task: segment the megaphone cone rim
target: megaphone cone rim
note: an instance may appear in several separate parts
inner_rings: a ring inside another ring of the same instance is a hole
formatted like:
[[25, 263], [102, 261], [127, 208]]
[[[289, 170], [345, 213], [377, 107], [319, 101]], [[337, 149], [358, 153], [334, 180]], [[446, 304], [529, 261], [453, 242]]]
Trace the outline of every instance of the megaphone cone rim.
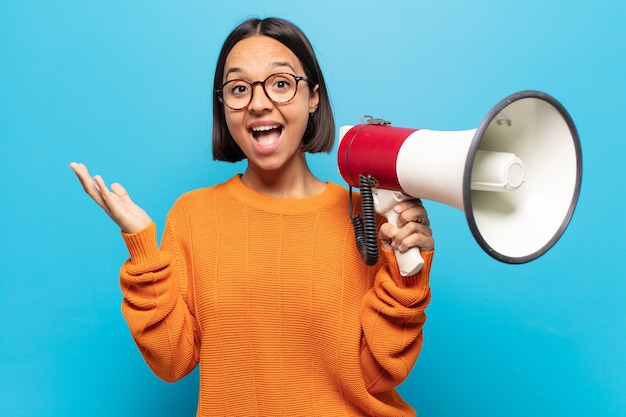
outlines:
[[[582, 180], [582, 155], [579, 137], [572, 118], [562, 104], [553, 97], [546, 93], [534, 90], [523, 90], [505, 97], [491, 109], [483, 119], [477, 129], [472, 140], [465, 166], [463, 181], [463, 198], [464, 210], [469, 227], [475, 239], [484, 251], [494, 258], [502, 262], [512, 264], [520, 264], [532, 261], [546, 253], [562, 236], [572, 217], [579, 197]], [[560, 114], [567, 124], [572, 136], [576, 157], [577, 168], [576, 173], [575, 186], [569, 208], [560, 226], [551, 239], [535, 252], [524, 256], [515, 257], [500, 253], [489, 244], [482, 234], [477, 224], [472, 206], [471, 177], [475, 156], [482, 138], [493, 119], [505, 108], [514, 102], [526, 98], [534, 98], [542, 100], [553, 106]]]

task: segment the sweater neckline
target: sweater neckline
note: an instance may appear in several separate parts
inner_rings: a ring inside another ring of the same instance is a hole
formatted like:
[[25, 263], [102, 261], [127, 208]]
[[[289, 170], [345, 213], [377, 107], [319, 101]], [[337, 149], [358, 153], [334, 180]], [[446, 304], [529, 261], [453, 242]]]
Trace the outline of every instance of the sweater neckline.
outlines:
[[225, 185], [229, 193], [239, 200], [250, 206], [255, 207], [264, 211], [286, 214], [295, 214], [306, 213], [316, 211], [340, 201], [343, 195], [347, 190], [336, 184], [331, 182], [326, 181], [327, 187], [323, 192], [315, 196], [301, 199], [289, 198], [283, 198], [266, 195], [255, 191], [246, 186], [241, 179], [241, 174], [237, 174], [226, 182]]

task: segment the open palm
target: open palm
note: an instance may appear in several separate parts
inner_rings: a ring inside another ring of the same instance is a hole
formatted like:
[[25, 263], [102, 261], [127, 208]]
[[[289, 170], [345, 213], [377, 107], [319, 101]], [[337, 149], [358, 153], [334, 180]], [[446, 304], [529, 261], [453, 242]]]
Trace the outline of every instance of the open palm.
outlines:
[[106, 185], [102, 177], [98, 175], [92, 177], [84, 164], [73, 162], [69, 165], [75, 173], [82, 185], [84, 190], [107, 214], [125, 233], [134, 233], [143, 229], [153, 222], [146, 212], [133, 202], [124, 187], [118, 183], [111, 184], [110, 190]]

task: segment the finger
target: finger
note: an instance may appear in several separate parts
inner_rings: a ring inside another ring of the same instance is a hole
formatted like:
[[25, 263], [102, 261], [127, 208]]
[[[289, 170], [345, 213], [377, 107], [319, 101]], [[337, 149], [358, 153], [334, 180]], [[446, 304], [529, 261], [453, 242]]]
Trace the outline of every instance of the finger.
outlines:
[[403, 226], [399, 226], [386, 222], [381, 225], [379, 229], [379, 238], [382, 240], [393, 240], [400, 241], [414, 233], [422, 233], [426, 235], [432, 235], [432, 230], [429, 225], [423, 223], [413, 222], [408, 222]]
[[405, 200], [399, 203], [394, 206], [394, 211], [399, 214], [400, 213], [412, 207], [417, 206], [423, 206], [421, 199], [417, 198], [412, 198], [414, 199]]
[[93, 180], [87, 168], [84, 164], [80, 164], [74, 162], [70, 164], [71, 169], [72, 168], [82, 185], [84, 190], [88, 193], [92, 192], [95, 186], [97, 189], [97, 186]]
[[136, 212], [140, 211], [144, 211], [133, 202], [125, 188], [119, 183], [113, 183], [110, 187], [111, 192], [108, 197], [111, 199], [115, 197], [115, 208], [110, 206], [111, 212], [115, 212], [119, 214], [122, 207], [124, 207], [128, 210], [134, 211]]
[[117, 197], [111, 193], [108, 188], [103, 178], [99, 175], [95, 175], [92, 179], [95, 188], [97, 188], [97, 196], [95, 197], [92, 196], [97, 203], [104, 209], [109, 216], [111, 216], [112, 211], [111, 207], [115, 204], [114, 198]]
[[86, 166], [83, 164], [73, 162], [69, 165], [73, 170], [81, 183], [84, 190], [97, 204], [101, 206], [103, 205], [103, 201], [99, 187], [96, 181], [91, 176]]
[[428, 236], [432, 236], [432, 230], [429, 226], [419, 223], [415, 222], [411, 222], [400, 228], [399, 227], [394, 237], [395, 241], [400, 241], [413, 234], [423, 234]]
[[96, 175], [94, 176], [93, 177], [93, 182], [96, 187], [97, 187], [100, 194], [102, 198], [105, 202], [110, 200], [111, 198], [111, 194], [112, 194], [101, 175]]
[[387, 249], [392, 249], [392, 242], [397, 233], [398, 228], [387, 222], [382, 224], [379, 229], [378, 237], [383, 247]]
[[406, 224], [410, 222], [415, 222], [423, 224], [429, 226], [430, 222], [427, 213], [425, 209], [422, 205], [415, 205], [409, 207], [400, 213], [399, 214], [397, 223], [399, 227], [403, 227]]
[[401, 252], [405, 252], [411, 248], [418, 247], [422, 251], [428, 251], [434, 249], [434, 240], [432, 235], [428, 235], [423, 233], [413, 233], [395, 245], [391, 245]]
[[110, 191], [106, 196], [109, 207], [109, 215], [122, 230], [127, 233], [134, 233], [147, 227], [152, 221], [149, 215], [140, 207], [133, 202], [125, 188], [120, 183], [112, 183], [110, 187]]
[[403, 228], [399, 228], [392, 242], [392, 247], [393, 247], [403, 252], [413, 247], [418, 246], [423, 250], [427, 250], [432, 249], [434, 243], [432, 239], [432, 230], [429, 226], [415, 222], [409, 222]]
[[124, 187], [120, 184], [118, 183], [113, 183], [110, 188], [112, 192], [116, 195], [121, 198], [126, 198], [128, 197], [128, 193]]
[[91, 181], [91, 177], [85, 165], [80, 163], [72, 162], [70, 165], [70, 167], [74, 172], [83, 186], [86, 192], [88, 188]]

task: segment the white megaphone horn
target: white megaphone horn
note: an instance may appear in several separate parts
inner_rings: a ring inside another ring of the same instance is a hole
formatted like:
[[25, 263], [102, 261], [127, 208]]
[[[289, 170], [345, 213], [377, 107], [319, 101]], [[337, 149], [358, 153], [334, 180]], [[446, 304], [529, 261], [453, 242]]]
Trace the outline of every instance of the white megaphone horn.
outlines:
[[[392, 209], [396, 203], [408, 198], [420, 198], [439, 202], [463, 210], [472, 234], [484, 251], [499, 261], [516, 264], [532, 261], [547, 252], [563, 234], [572, 216], [579, 196], [582, 178], [582, 158], [579, 138], [573, 121], [563, 106], [551, 96], [537, 91], [521, 91], [505, 98], [492, 108], [476, 129], [463, 131], [440, 131], [392, 127], [388, 122], [370, 118], [355, 126], [341, 127], [338, 155], [339, 172], [350, 186], [361, 188], [364, 218], [368, 217], [368, 195], [364, 192], [371, 185], [373, 208], [393, 223], [397, 219]], [[418, 248], [402, 253], [395, 251], [401, 273], [406, 276], [416, 273], [423, 263]], [[355, 231], [360, 249], [365, 238], [367, 250], [377, 251], [376, 231], [366, 231], [366, 237], [359, 236], [355, 222]], [[370, 219], [364, 219], [366, 228], [376, 224]], [[376, 261], [377, 253], [366, 260], [369, 265]]]

